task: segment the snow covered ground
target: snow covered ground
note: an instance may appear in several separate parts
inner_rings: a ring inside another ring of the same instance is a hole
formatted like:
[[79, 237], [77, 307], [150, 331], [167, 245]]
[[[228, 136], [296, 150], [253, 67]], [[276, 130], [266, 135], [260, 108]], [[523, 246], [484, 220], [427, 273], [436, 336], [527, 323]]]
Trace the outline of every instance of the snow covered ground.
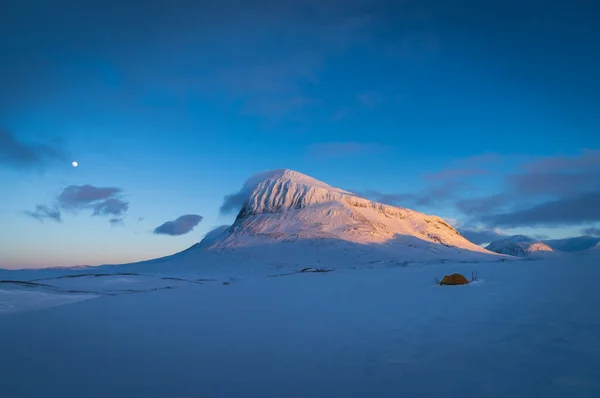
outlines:
[[[263, 397], [496, 397], [600, 397], [600, 260], [600, 249], [523, 259], [492, 253], [469, 242], [441, 218], [370, 201], [287, 169], [250, 178], [238, 195], [247, 199], [233, 225], [210, 233], [204, 241], [172, 256], [139, 263], [70, 269], [1, 271], [0, 281], [0, 397], [112, 397]], [[466, 286], [437, 286], [433, 280], [457, 272], [481, 278]], [[307, 268], [329, 272], [301, 272]]]
[[[354, 255], [335, 262], [333, 257], [319, 265], [334, 271], [326, 273], [300, 273], [298, 268], [270, 265], [248, 272], [248, 265], [256, 260], [251, 253], [240, 254], [228, 263], [216, 254], [211, 261], [218, 265], [194, 264], [195, 255], [185, 255], [170, 269], [161, 261], [131, 265], [67, 270], [5, 271], [0, 278], [14, 282], [0, 284], [0, 342], [0, 389], [2, 397], [312, 397], [600, 397], [600, 275], [600, 254], [593, 251], [539, 260], [422, 264], [378, 262]], [[481, 279], [467, 286], [435, 286], [432, 278], [459, 271], [470, 276], [474, 270]], [[45, 295], [36, 307], [32, 294]]]

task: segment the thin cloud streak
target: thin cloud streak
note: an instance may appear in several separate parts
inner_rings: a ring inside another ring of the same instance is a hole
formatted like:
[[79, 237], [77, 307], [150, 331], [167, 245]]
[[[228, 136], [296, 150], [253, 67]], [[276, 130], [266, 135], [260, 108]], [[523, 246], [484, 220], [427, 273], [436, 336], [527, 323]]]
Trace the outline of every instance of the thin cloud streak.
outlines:
[[42, 168], [49, 165], [49, 164], [65, 160], [66, 156], [62, 149], [52, 145], [37, 143], [30, 143], [19, 140], [14, 134], [0, 127], [0, 165], [2, 165], [17, 169]]
[[35, 211], [25, 211], [25, 214], [41, 222], [42, 222], [46, 219], [54, 221], [59, 223], [62, 222], [61, 213], [59, 209], [55, 208], [51, 208], [47, 206], [43, 205], [37, 205]]

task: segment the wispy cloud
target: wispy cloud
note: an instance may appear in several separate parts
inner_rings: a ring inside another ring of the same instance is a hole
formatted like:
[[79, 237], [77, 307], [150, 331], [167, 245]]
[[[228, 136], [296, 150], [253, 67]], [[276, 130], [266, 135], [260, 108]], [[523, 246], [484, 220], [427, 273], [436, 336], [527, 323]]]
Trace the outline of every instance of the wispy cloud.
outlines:
[[121, 218], [113, 218], [109, 220], [111, 226], [122, 226], [124, 224], [124, 220]]
[[584, 149], [578, 155], [564, 156], [554, 156], [544, 157], [526, 164], [524, 166], [525, 171], [533, 173], [565, 172], [595, 169], [600, 169], [600, 150], [596, 150]]
[[174, 236], [178, 236], [186, 234], [190, 232], [203, 220], [202, 216], [193, 214], [189, 214], [178, 217], [176, 220], [166, 222], [154, 229], [154, 234], [158, 234]]
[[594, 227], [588, 227], [590, 228], [585, 228], [581, 230], [582, 234], [587, 235], [593, 236], [600, 237], [600, 228]]
[[42, 222], [46, 219], [52, 220], [59, 223], [62, 221], [60, 209], [56, 208], [51, 208], [47, 206], [43, 205], [37, 205], [35, 211], [25, 211], [25, 214]]
[[[404, 32], [397, 20], [404, 12], [404, 2], [385, 0], [297, 0], [254, 0], [186, 1], [176, 7], [167, 7], [163, 1], [144, 2], [144, 13], [137, 7], [120, 7], [116, 16], [109, 12], [121, 3], [115, 0], [107, 0], [94, 5], [71, 1], [63, 10], [45, 3], [38, 6], [40, 23], [48, 25], [63, 21], [60, 28], [45, 33], [43, 40], [33, 41], [32, 52], [11, 52], [0, 95], [0, 104], [6, 104], [18, 97], [24, 102], [47, 91], [51, 76], [69, 72], [52, 61], [52, 54], [67, 51], [81, 52], [92, 41], [101, 53], [104, 66], [86, 65], [94, 74], [119, 85], [119, 96], [107, 89], [93, 99], [130, 105], [144, 102], [150, 95], [165, 101], [207, 100], [239, 110], [241, 114], [250, 115], [272, 121], [280, 121], [289, 117], [302, 119], [303, 114], [321, 106], [317, 87], [327, 79], [332, 65], [354, 49], [381, 52], [382, 43], [396, 43], [404, 37], [411, 38], [422, 29], [420, 24]], [[35, 34], [23, 24], [9, 24], [6, 31], [10, 36], [32, 38]], [[6, 21], [18, 19], [23, 9], [7, 10]], [[86, 21], [88, 29], [80, 30], [76, 22], [83, 13], [90, 16]], [[358, 82], [346, 81], [351, 93], [363, 90]], [[98, 34], [106, 24], [107, 18], [111, 20], [111, 35]], [[32, 73], [41, 66], [47, 73]], [[132, 47], [141, 56], [131, 57]], [[373, 104], [377, 101], [371, 96], [366, 102]], [[23, 90], [23, 81], [28, 81], [27, 90]], [[145, 62], [149, 55], [156, 62]], [[203, 54], [211, 54], [209, 63]]]
[[115, 198], [111, 198], [106, 200], [92, 205], [93, 211], [93, 215], [105, 215], [120, 216], [128, 210], [128, 203], [120, 199]]
[[600, 191], [597, 192], [553, 200], [541, 203], [528, 208], [504, 213], [485, 215], [479, 219], [486, 224], [510, 228], [514, 227], [533, 226], [545, 226], [578, 225], [593, 222], [600, 221]]
[[540, 196], [547, 195], [559, 197], [591, 191], [600, 190], [600, 170], [596, 171], [585, 171], [577, 172], [556, 170], [549, 172], [529, 172], [518, 174], [511, 174], [506, 177], [508, 189], [522, 196]]
[[27, 211], [26, 214], [37, 219], [49, 218], [57, 221], [61, 221], [61, 209], [75, 214], [85, 210], [91, 210], [91, 216], [112, 216], [110, 223], [114, 224], [122, 221], [122, 217], [127, 211], [129, 207], [129, 203], [122, 198], [122, 189], [113, 187], [98, 187], [88, 184], [80, 186], [74, 185], [66, 187], [57, 197], [53, 206], [37, 205], [35, 212]]
[[97, 187], [87, 184], [80, 186], [73, 185], [65, 188], [57, 199], [58, 206], [66, 210], [73, 211], [77, 211], [83, 209], [92, 209], [92, 215], [97, 216], [107, 215], [116, 216], [120, 216], [128, 210], [129, 204], [121, 198], [122, 189], [113, 187]]
[[482, 197], [465, 199], [457, 201], [457, 208], [467, 214], [474, 216], [474, 220], [489, 226], [518, 227], [527, 226], [556, 226], [577, 225], [600, 221], [600, 209], [598, 205], [600, 198], [600, 151], [585, 150], [576, 156], [566, 156], [547, 157], [526, 161], [520, 165], [519, 172], [506, 175], [504, 179], [504, 192]]
[[[316, 88], [323, 83], [324, 76], [328, 71], [329, 62], [343, 56], [352, 49], [372, 46], [376, 40], [383, 21], [388, 25], [394, 21], [385, 11], [390, 0], [354, 0], [344, 1], [334, 0], [323, 2], [309, 0], [289, 1], [257, 0], [250, 3], [238, 0], [234, 1], [209, 2], [199, 14], [221, 22], [217, 28], [204, 22], [197, 25], [210, 25], [208, 36], [218, 37], [218, 45], [209, 46], [214, 63], [219, 62], [225, 66], [215, 71], [208, 68], [201, 79], [196, 74], [172, 73], [178, 77], [159, 83], [167, 91], [184, 97], [193, 92], [209, 93], [212, 100], [222, 100], [239, 109], [240, 114], [261, 118], [273, 124], [290, 118], [296, 121], [329, 112], [324, 106]], [[375, 91], [361, 94], [360, 99], [368, 106], [375, 107], [381, 100]], [[186, 41], [171, 40], [183, 46], [196, 42], [199, 47], [207, 45], [201, 39], [185, 37]]]
[[53, 162], [61, 161], [65, 160], [65, 154], [61, 148], [52, 145], [39, 143], [31, 143], [20, 140], [12, 133], [0, 127], [0, 165], [3, 165], [18, 169], [37, 168], [43, 167]]
[[238, 191], [240, 192], [225, 195], [221, 206], [220, 207], [220, 213], [223, 215], [231, 214], [237, 212], [242, 208], [249, 196], [251, 191]]
[[[278, 11], [272, 14], [264, 11], [265, 8], [273, 8], [273, 2], [262, 9], [257, 5], [255, 21], [245, 20], [246, 27], [251, 38], [242, 40], [249, 43], [245, 46], [235, 45], [239, 52], [235, 58], [239, 60], [229, 68], [220, 70], [218, 74], [203, 83], [204, 88], [227, 100], [233, 100], [240, 105], [240, 114], [260, 117], [274, 124], [290, 117], [297, 120], [322, 107], [323, 101], [312, 94], [314, 88], [320, 84], [324, 66], [331, 57], [335, 57], [364, 42], [364, 38], [372, 34], [370, 30], [374, 22], [367, 14], [353, 15], [351, 8], [342, 5], [324, 6], [304, 1], [300, 2], [277, 2]], [[281, 42], [277, 56], [265, 50], [265, 42]]]
[[121, 193], [121, 189], [113, 187], [98, 187], [87, 184], [80, 186], [72, 185], [65, 188], [63, 190], [58, 196], [57, 200], [61, 207], [68, 209], [72, 209], [85, 208], [89, 206], [93, 203], [109, 199]]

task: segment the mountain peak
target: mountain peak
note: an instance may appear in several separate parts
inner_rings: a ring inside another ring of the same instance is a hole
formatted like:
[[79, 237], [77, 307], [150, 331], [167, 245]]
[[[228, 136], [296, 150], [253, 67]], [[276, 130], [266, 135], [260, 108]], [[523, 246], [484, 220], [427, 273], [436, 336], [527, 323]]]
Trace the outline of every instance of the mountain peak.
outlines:
[[302, 173], [287, 169], [278, 169], [257, 174], [246, 183], [251, 190], [249, 195], [238, 217], [243, 217], [250, 214], [269, 213], [276, 212], [287, 209], [297, 209], [316, 204], [341, 200], [346, 196], [354, 196], [352, 193], [336, 188]]
[[335, 188], [321, 181], [300, 172], [289, 169], [278, 169], [259, 173], [254, 177], [259, 180], [262, 176], [262, 180], [257, 185], [268, 181], [291, 182], [300, 185], [330, 190], [343, 193], [352, 194], [337, 188]]
[[352, 193], [332, 186], [299, 172], [287, 169], [280, 169], [257, 174], [249, 179], [237, 195], [244, 197], [244, 203], [234, 223], [214, 240], [208, 239], [200, 245], [207, 249], [247, 247], [266, 244], [301, 241], [310, 242], [316, 241], [323, 242], [342, 241], [365, 245], [378, 244], [381, 250], [398, 250], [398, 255], [411, 250], [442, 254], [445, 250], [457, 253], [464, 249], [475, 252], [492, 254], [467, 240], [459, 234], [457, 230], [439, 217], [425, 214], [405, 208], [387, 205], [362, 198]]

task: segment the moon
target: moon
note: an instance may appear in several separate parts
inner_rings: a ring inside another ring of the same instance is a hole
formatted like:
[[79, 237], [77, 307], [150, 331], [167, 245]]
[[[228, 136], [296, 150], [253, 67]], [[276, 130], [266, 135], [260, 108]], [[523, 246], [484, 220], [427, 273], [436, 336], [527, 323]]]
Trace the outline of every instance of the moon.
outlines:
[[73, 161], [72, 164], [73, 167], [77, 167], [78, 166], [78, 162], [77, 161]]

